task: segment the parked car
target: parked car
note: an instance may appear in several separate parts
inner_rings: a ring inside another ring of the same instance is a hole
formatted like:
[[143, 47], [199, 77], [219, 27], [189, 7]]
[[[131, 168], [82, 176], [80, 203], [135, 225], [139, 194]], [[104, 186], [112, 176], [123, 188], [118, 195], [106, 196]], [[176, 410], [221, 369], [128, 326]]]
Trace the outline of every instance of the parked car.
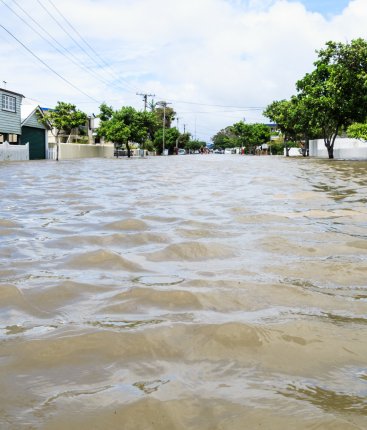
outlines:
[[178, 150], [178, 155], [185, 155], [186, 154], [186, 150], [181, 148], [181, 149]]

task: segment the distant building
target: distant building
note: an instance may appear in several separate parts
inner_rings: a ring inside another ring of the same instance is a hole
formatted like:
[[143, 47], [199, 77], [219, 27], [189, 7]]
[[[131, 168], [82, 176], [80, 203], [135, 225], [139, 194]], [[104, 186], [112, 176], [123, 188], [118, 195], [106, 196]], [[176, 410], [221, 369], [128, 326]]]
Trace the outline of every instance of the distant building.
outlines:
[[278, 133], [279, 131], [278, 125], [274, 123], [268, 123], [270, 124], [265, 124], [266, 126], [270, 128], [270, 132], [273, 133]]

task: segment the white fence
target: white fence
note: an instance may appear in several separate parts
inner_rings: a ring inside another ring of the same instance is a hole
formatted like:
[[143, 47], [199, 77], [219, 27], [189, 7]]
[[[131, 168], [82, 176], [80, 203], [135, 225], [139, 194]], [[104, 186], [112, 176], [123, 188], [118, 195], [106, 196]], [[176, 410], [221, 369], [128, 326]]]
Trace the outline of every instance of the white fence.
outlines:
[[20, 161], [29, 160], [29, 143], [28, 143], [24, 145], [18, 145], [10, 144], [6, 141], [2, 144], [0, 144], [0, 161]]
[[[343, 138], [336, 138], [334, 146], [334, 158], [339, 159], [360, 159], [367, 160], [367, 141], [362, 141], [357, 139]], [[309, 155], [315, 157], [328, 158], [328, 153], [322, 138], [317, 140], [311, 140], [309, 143]]]

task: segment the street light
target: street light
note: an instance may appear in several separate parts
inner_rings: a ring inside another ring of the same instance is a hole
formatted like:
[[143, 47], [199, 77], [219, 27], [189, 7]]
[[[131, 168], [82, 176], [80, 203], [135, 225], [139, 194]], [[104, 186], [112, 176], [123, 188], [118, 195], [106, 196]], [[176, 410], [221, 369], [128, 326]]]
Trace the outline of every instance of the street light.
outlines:
[[158, 105], [162, 107], [163, 107], [163, 155], [165, 155], [165, 132], [166, 114], [166, 108], [168, 104], [172, 104], [165, 101], [160, 101], [156, 103]]

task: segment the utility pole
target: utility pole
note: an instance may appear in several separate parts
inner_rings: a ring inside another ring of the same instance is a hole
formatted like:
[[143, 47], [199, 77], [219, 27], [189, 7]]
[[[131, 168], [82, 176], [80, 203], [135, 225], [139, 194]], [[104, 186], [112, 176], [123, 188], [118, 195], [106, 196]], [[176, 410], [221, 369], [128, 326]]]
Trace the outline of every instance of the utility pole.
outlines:
[[155, 97], [155, 94], [140, 93], [136, 93], [136, 95], [141, 96], [143, 97], [144, 105], [144, 111], [146, 111], [147, 107], [147, 101], [148, 97]]
[[165, 148], [165, 132], [166, 114], [166, 108], [168, 104], [172, 104], [165, 101], [160, 101], [156, 104], [164, 108], [163, 109], [163, 114], [164, 112], [163, 119], [163, 154], [164, 156]]
[[186, 124], [183, 125], [184, 129], [184, 135], [186, 132]]
[[178, 117], [176, 117], [177, 124], [177, 128], [179, 132], [179, 122], [180, 118]]

